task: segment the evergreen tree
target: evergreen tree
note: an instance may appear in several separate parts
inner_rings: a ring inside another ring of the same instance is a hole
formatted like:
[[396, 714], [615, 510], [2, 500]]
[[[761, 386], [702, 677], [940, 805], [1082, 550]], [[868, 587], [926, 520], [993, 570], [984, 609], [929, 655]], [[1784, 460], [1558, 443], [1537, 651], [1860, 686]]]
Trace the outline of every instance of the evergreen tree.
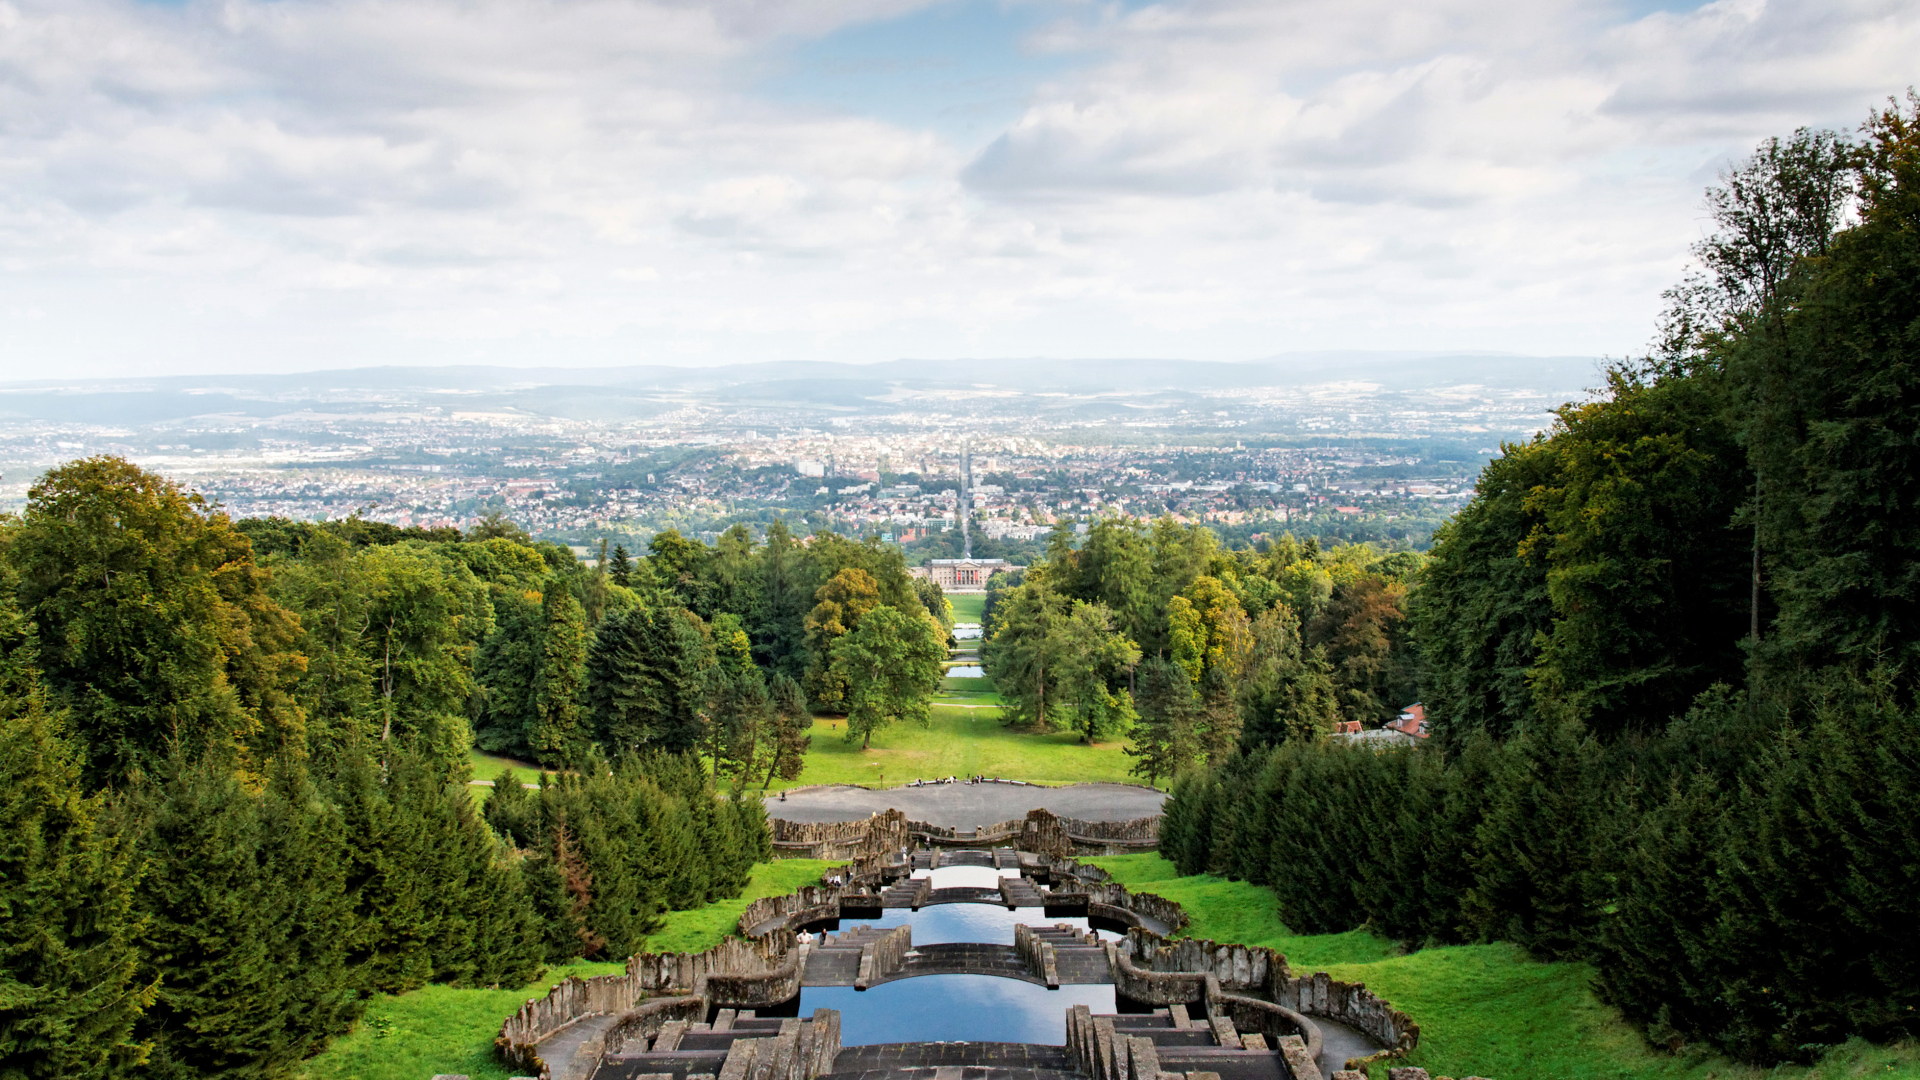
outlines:
[[539, 665], [531, 685], [533, 711], [525, 742], [536, 760], [546, 765], [582, 761], [590, 738], [582, 708], [588, 635], [581, 606], [568, 591], [556, 584], [543, 597]]
[[1184, 670], [1164, 659], [1148, 658], [1138, 668], [1136, 704], [1140, 720], [1134, 727], [1131, 743], [1124, 752], [1137, 759], [1129, 771], [1152, 785], [1177, 775], [1199, 757], [1195, 716], [1198, 710], [1193, 685]]
[[595, 741], [608, 754], [632, 753], [646, 748], [681, 753], [699, 747], [707, 729], [702, 714], [709, 690], [708, 672], [713, 663], [712, 646], [699, 619], [681, 608], [639, 608], [607, 619], [593, 643], [588, 655], [587, 704]]
[[1240, 742], [1244, 750], [1273, 745], [1291, 739], [1312, 739], [1331, 731], [1338, 715], [1335, 689], [1326, 661], [1303, 646], [1296, 617], [1285, 604], [1277, 604], [1263, 611], [1250, 628], [1252, 643], [1244, 675], [1236, 691], [1241, 723]]
[[808, 708], [804, 691], [797, 682], [783, 674], [776, 674], [769, 690], [775, 728], [775, 746], [763, 790], [770, 786], [774, 777], [790, 781], [798, 779], [804, 770], [805, 756], [811, 745], [812, 736], [806, 733], [813, 723], [813, 718]]
[[1485, 938], [1515, 942], [1544, 959], [1575, 959], [1585, 955], [1599, 917], [1594, 842], [1601, 812], [1599, 746], [1576, 719], [1532, 724], [1504, 747], [1493, 772], [1484, 821], [1479, 825], [1475, 884], [1465, 900], [1469, 917]]
[[[0, 822], [0, 954], [0, 1075], [41, 1080], [101, 1080], [122, 1075], [144, 1056], [145, 1047], [133, 1037], [134, 1024], [153, 992], [150, 980], [136, 979], [138, 922], [130, 891], [138, 869], [127, 846], [103, 828], [103, 796], [82, 797], [79, 757], [67, 743], [30, 673], [13, 670], [0, 688]], [[20, 638], [18, 615], [8, 610], [0, 613], [10, 639]]]
[[633, 560], [624, 545], [616, 544], [609, 562], [609, 571], [613, 583], [624, 588], [630, 588], [632, 584]]

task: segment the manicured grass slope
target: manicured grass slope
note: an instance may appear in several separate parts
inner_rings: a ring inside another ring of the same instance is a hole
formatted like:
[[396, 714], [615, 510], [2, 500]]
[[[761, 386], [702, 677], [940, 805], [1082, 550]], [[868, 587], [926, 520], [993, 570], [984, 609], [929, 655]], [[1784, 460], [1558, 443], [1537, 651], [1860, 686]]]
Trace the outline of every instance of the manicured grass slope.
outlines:
[[[436, 985], [402, 995], [375, 997], [358, 1027], [305, 1064], [305, 1080], [423, 1080], [438, 1073], [466, 1074], [476, 1080], [506, 1080], [511, 1074], [496, 1058], [492, 1044], [502, 1021], [528, 999], [541, 996], [568, 975], [587, 976], [620, 972], [623, 964], [585, 963], [554, 969], [533, 985], [511, 989], [462, 989]], [[834, 863], [809, 860], [787, 860], [758, 866], [742, 896], [689, 911], [668, 913], [665, 927], [648, 940], [649, 951], [697, 951], [712, 947], [733, 930], [740, 913], [755, 898], [788, 893], [801, 885], [813, 883]]]
[[983, 775], [1016, 778], [1048, 784], [1103, 781], [1128, 782], [1127, 771], [1133, 761], [1123, 753], [1120, 739], [1084, 747], [1071, 732], [1036, 734], [1011, 731], [1001, 724], [998, 710], [934, 706], [932, 726], [894, 725], [875, 733], [870, 750], [862, 751], [858, 741], [846, 742], [843, 718], [821, 717], [811, 730], [813, 740], [802, 775], [793, 782], [775, 782], [775, 788], [823, 784], [897, 785], [919, 777]]
[[[1272, 895], [1265, 888], [1204, 875], [1182, 877], [1157, 854], [1091, 859], [1127, 885], [1181, 903], [1191, 915], [1191, 936], [1272, 947], [1285, 954], [1296, 974], [1324, 970], [1344, 981], [1362, 982], [1421, 1024], [1421, 1044], [1407, 1063], [1424, 1066], [1435, 1076], [1482, 1076], [1502, 1080], [1593, 1080], [1630, 1077], [1720, 1080], [1772, 1077], [1829, 1080], [1842, 1077], [1920, 1078], [1920, 1050], [1912, 1046], [1880, 1047], [1857, 1041], [1835, 1049], [1812, 1068], [1752, 1069], [1706, 1053], [1665, 1054], [1649, 1049], [1632, 1027], [1594, 997], [1587, 965], [1537, 963], [1508, 945], [1453, 946], [1402, 954], [1396, 946], [1363, 930], [1334, 935], [1292, 935], [1280, 921]], [[1372, 1070], [1375, 1080], [1385, 1078], [1383, 1067]]]
[[949, 593], [946, 597], [949, 603], [955, 623], [981, 623], [983, 616], [986, 598], [984, 593], [959, 594]]

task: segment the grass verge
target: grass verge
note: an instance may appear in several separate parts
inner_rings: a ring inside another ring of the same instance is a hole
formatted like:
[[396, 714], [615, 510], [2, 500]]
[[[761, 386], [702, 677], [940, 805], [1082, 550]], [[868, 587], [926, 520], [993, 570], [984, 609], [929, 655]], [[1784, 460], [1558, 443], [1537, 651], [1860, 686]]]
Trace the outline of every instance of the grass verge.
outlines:
[[[1421, 1024], [1421, 1042], [1406, 1063], [1422, 1066], [1435, 1076], [1484, 1076], [1497, 1080], [1655, 1078], [1678, 1080], [1833, 1080], [1867, 1076], [1920, 1080], [1920, 1046], [1877, 1046], [1858, 1039], [1833, 1049], [1811, 1067], [1752, 1068], [1703, 1050], [1670, 1054], [1650, 1049], [1632, 1026], [1592, 994], [1592, 970], [1584, 964], [1540, 963], [1506, 944], [1437, 947], [1409, 953], [1362, 929], [1334, 935], [1295, 935], [1281, 922], [1273, 896], [1266, 888], [1204, 875], [1183, 877], [1156, 854], [1089, 859], [1124, 884], [1183, 904], [1192, 919], [1188, 932], [1195, 937], [1267, 946], [1284, 953], [1296, 974], [1324, 970], [1340, 980], [1362, 982]], [[1385, 1080], [1383, 1065], [1372, 1070], [1373, 1080]]]
[[[529, 986], [507, 989], [477, 989], [431, 986], [405, 994], [375, 996], [360, 1024], [304, 1065], [303, 1080], [416, 1080], [442, 1073], [467, 1075], [474, 1080], [507, 1080], [513, 1074], [498, 1061], [492, 1045], [502, 1021], [528, 999], [539, 997], [569, 975], [589, 976], [623, 971], [619, 963], [578, 963], [556, 968]], [[810, 860], [785, 860], [757, 866], [743, 895], [688, 911], [666, 913], [666, 925], [648, 940], [649, 951], [697, 951], [712, 947], [729, 934], [747, 904], [760, 897], [785, 894], [817, 880], [834, 863]]]

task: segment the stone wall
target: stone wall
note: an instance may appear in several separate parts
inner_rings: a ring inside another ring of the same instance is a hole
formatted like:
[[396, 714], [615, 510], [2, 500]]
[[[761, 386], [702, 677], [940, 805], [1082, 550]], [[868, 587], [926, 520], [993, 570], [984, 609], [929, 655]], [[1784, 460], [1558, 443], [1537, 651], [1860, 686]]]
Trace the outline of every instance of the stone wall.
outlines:
[[1287, 983], [1289, 973], [1284, 956], [1269, 948], [1236, 944], [1224, 944], [1202, 939], [1169, 940], [1143, 930], [1133, 929], [1118, 947], [1141, 969], [1158, 972], [1190, 972], [1211, 973], [1218, 979], [1223, 989], [1273, 995], [1277, 985]]
[[797, 994], [802, 975], [792, 932], [783, 929], [748, 941], [732, 938], [703, 953], [636, 954], [628, 959], [625, 973], [588, 978], [570, 977], [555, 986], [544, 998], [531, 999], [504, 1021], [494, 1044], [508, 1065], [536, 1073], [541, 1069], [535, 1046], [542, 1040], [588, 1016], [616, 1014], [633, 1016], [634, 1030], [643, 1030], [649, 1024], [681, 1017], [673, 1009], [695, 1009], [703, 1017], [708, 1004], [757, 1008], [787, 1000]]
[[777, 818], [768, 818], [775, 856], [786, 858], [851, 859], [859, 856], [900, 850], [910, 844], [909, 824], [901, 811], [889, 810], [862, 820], [843, 822], [798, 822]]
[[1389, 1050], [1404, 1053], [1418, 1044], [1419, 1026], [1412, 1019], [1366, 988], [1364, 984], [1343, 982], [1333, 979], [1324, 971], [1309, 976], [1284, 978], [1272, 988], [1275, 1001], [1300, 1012], [1339, 1021], [1366, 1032]]
[[900, 850], [915, 841], [937, 847], [976, 847], [1009, 846], [1062, 858], [1078, 854], [1114, 854], [1152, 850], [1156, 846], [1160, 817], [1155, 816], [1119, 822], [1095, 822], [1059, 817], [1041, 808], [1022, 817], [966, 830], [907, 820], [902, 812], [893, 809], [858, 821], [815, 823], [768, 819], [776, 856], [840, 860]]

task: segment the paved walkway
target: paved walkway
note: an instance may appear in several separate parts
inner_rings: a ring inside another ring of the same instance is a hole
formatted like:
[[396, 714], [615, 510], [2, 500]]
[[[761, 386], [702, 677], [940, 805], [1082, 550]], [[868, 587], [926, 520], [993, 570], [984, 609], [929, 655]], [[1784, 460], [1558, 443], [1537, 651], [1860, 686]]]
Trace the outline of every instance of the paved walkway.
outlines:
[[794, 821], [824, 822], [858, 820], [893, 807], [905, 812], [909, 819], [949, 828], [968, 829], [1024, 817], [1030, 810], [1044, 808], [1062, 817], [1093, 821], [1123, 821], [1160, 814], [1166, 793], [1145, 788], [1118, 784], [1084, 784], [1056, 787], [995, 783], [957, 784], [878, 790], [842, 785], [789, 794], [785, 801], [774, 795], [765, 800], [769, 816]]

